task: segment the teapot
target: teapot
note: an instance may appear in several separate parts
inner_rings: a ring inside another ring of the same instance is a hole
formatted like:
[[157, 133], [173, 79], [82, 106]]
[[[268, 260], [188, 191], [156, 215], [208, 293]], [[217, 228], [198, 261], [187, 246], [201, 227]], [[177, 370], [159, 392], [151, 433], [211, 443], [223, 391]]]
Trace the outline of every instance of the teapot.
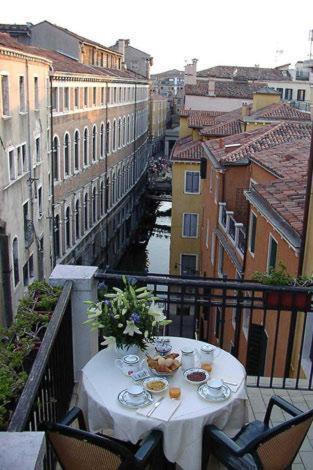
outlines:
[[130, 376], [135, 372], [139, 370], [141, 364], [139, 356], [135, 355], [126, 355], [121, 358], [122, 359], [117, 359], [115, 360], [115, 364], [125, 375]]

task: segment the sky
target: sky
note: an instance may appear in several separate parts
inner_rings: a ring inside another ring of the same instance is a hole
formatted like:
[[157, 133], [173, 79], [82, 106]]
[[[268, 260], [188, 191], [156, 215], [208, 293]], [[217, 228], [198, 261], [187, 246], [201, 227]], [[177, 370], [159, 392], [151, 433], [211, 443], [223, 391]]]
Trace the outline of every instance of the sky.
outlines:
[[131, 45], [147, 52], [155, 59], [152, 74], [174, 68], [183, 69], [186, 62], [194, 58], [198, 59], [198, 70], [217, 65], [275, 66], [309, 58], [309, 32], [313, 27], [313, 0], [265, 0], [258, 2], [243, 0], [179, 0], [161, 0], [155, 1], [135, 0], [91, 1], [56, 0], [41, 3], [36, 0], [19, 1], [15, 0], [2, 1], [0, 19], [0, 23], [20, 23], [31, 22], [35, 24], [45, 19], [110, 47], [119, 38], [130, 39]]

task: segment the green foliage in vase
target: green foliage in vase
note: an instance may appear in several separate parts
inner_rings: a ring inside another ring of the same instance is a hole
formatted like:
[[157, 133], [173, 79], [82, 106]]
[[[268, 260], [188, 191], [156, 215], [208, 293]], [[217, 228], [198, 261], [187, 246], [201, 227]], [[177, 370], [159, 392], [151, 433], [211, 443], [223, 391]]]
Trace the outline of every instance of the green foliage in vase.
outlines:
[[92, 329], [100, 329], [104, 335], [104, 345], [114, 345], [119, 346], [136, 345], [143, 350], [147, 347], [147, 342], [152, 342], [159, 328], [169, 324], [172, 320], [167, 320], [162, 309], [155, 304], [159, 299], [146, 287], [138, 287], [123, 275], [123, 280], [124, 288], [113, 287], [113, 292], [104, 294], [104, 300], [100, 301], [96, 303], [87, 301], [85, 302], [88, 306], [87, 313], [88, 319], [85, 323], [91, 326]]

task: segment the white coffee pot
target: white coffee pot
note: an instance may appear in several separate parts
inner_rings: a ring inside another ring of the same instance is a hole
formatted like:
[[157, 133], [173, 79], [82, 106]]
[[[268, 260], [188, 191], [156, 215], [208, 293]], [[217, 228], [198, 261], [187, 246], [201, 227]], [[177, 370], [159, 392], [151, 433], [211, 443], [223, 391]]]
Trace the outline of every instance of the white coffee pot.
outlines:
[[125, 375], [129, 376], [136, 372], [140, 369], [141, 365], [141, 362], [139, 356], [135, 355], [125, 355], [120, 359], [116, 359], [115, 362], [116, 367], [118, 367]]

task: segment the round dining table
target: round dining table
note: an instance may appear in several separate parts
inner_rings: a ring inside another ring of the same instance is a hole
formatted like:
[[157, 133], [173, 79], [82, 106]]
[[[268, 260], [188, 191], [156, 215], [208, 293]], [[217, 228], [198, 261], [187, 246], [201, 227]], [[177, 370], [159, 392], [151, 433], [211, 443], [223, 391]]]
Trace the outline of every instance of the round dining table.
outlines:
[[[110, 428], [113, 437], [135, 444], [154, 428], [163, 431], [163, 450], [166, 457], [170, 462], [175, 462], [184, 470], [201, 470], [202, 438], [203, 427], [207, 424], [214, 424], [231, 436], [235, 435], [247, 421], [247, 399], [245, 378], [246, 374], [243, 366], [234, 356], [223, 350], [216, 347], [211, 378], [218, 378], [233, 384], [228, 387], [233, 391], [227, 400], [219, 402], [209, 402], [200, 397], [197, 392], [197, 386], [186, 382], [180, 369], [171, 377], [167, 377], [170, 386], [177, 386], [181, 388], [181, 400], [180, 405], [168, 421], [159, 421], [153, 414], [149, 417], [139, 414], [135, 409], [131, 409], [121, 405], [117, 398], [119, 393], [135, 382], [124, 374], [115, 364], [117, 354], [115, 348], [107, 348], [97, 353], [83, 368], [79, 388], [78, 405], [83, 411], [90, 432], [99, 432]], [[198, 351], [205, 343], [188, 338], [174, 337], [169, 337], [172, 347], [172, 352], [180, 352], [183, 347], [190, 347]], [[147, 351], [156, 355], [152, 344]], [[156, 401], [160, 396], [156, 394], [152, 396]], [[146, 355], [141, 353], [142, 359]], [[169, 395], [167, 390], [164, 394]]]

